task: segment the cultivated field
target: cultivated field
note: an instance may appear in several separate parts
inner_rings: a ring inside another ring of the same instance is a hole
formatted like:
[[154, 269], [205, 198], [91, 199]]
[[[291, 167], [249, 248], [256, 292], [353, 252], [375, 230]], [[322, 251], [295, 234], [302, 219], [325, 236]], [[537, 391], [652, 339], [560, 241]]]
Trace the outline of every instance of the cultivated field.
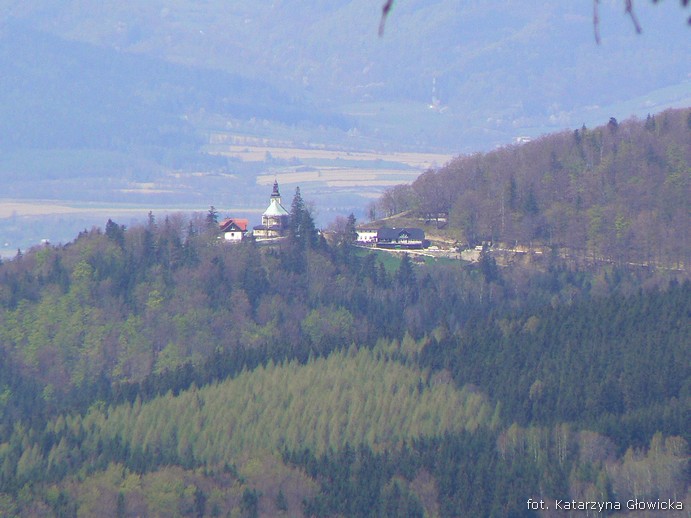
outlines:
[[374, 188], [391, 186], [403, 183], [411, 183], [420, 174], [420, 170], [380, 169], [363, 169], [352, 167], [321, 167], [308, 170], [285, 170], [259, 175], [256, 180], [258, 185], [271, 185], [275, 179], [281, 184], [306, 184], [312, 182], [318, 182], [330, 188], [359, 187], [369, 187]]
[[378, 161], [394, 162], [418, 169], [426, 169], [430, 167], [438, 167], [443, 165], [453, 158], [453, 155], [428, 153], [357, 151], [335, 150], [323, 148], [305, 148], [265, 145], [225, 144], [219, 141], [221, 136], [214, 136], [212, 142], [211, 151], [215, 154], [236, 158], [246, 161], [264, 161], [268, 157], [285, 160], [333, 160], [356, 161]]
[[403, 183], [411, 183], [426, 169], [443, 165], [452, 159], [452, 155], [431, 153], [399, 152], [352, 151], [315, 146], [311, 147], [298, 147], [286, 142], [237, 135], [213, 134], [208, 152], [247, 162], [267, 163], [266, 172], [257, 175], [256, 182], [259, 186], [270, 185], [276, 180], [282, 185], [298, 184], [307, 188], [318, 188], [322, 191], [326, 190], [343, 191], [356, 191], [360, 196], [368, 198], [378, 197], [385, 188]]

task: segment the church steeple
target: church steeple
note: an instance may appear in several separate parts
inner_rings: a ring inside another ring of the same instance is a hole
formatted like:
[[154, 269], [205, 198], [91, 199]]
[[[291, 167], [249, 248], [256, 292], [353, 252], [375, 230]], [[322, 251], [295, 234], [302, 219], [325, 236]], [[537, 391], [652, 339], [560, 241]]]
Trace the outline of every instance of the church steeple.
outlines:
[[279, 191], [278, 183], [275, 179], [273, 186], [273, 190], [271, 196], [271, 200], [277, 200], [278, 204], [281, 204], [281, 197]]

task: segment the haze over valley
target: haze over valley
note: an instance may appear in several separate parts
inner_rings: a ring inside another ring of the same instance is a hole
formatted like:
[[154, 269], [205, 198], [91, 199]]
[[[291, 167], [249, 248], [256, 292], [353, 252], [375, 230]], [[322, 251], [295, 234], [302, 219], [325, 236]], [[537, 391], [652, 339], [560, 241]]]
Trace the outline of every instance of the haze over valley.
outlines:
[[[65, 243], [80, 229], [104, 224], [103, 211], [112, 208], [128, 224], [143, 219], [148, 211], [204, 211], [211, 205], [230, 214], [251, 216], [264, 207], [268, 185], [277, 177], [287, 195], [300, 183], [306, 196], [313, 198], [316, 218], [324, 226], [336, 216], [353, 213], [364, 218], [366, 205], [392, 184], [411, 181], [428, 167], [440, 167], [456, 155], [485, 151], [559, 130], [593, 126], [690, 104], [691, 59], [681, 50], [689, 39], [683, 11], [678, 5], [636, 5], [644, 31], [639, 36], [618, 2], [603, 2], [600, 7], [601, 45], [595, 44], [590, 3], [515, 2], [487, 6], [484, 2], [400, 1], [388, 17], [383, 37], [376, 35], [381, 6], [362, 0], [336, 3], [205, 2], [69, 2], [4, 1], [0, 3], [0, 171], [3, 239], [0, 245], [6, 255], [44, 239]], [[53, 205], [75, 208], [70, 216], [57, 216]], [[27, 202], [51, 217], [36, 220], [36, 210], [23, 211]], [[16, 229], [41, 228], [24, 235]]]

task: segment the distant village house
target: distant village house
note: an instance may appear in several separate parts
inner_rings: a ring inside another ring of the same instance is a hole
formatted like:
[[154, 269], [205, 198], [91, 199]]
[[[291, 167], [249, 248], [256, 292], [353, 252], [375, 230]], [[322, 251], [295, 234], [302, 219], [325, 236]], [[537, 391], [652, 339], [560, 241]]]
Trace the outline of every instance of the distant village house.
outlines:
[[426, 246], [425, 232], [419, 228], [391, 228], [383, 227], [378, 229], [366, 228], [357, 229], [357, 244], [372, 245], [378, 248], [393, 249], [420, 249]]
[[361, 228], [356, 230], [357, 234], [357, 238], [356, 242], [359, 244], [370, 245], [376, 245], [378, 229], [372, 228]]
[[231, 242], [238, 242], [243, 240], [248, 234], [248, 219], [228, 218], [219, 223], [220, 230], [225, 240]]
[[403, 228], [399, 229], [391, 228], [380, 228], [377, 235], [377, 248], [383, 248], [420, 249], [424, 247], [425, 237], [424, 230], [417, 228]]

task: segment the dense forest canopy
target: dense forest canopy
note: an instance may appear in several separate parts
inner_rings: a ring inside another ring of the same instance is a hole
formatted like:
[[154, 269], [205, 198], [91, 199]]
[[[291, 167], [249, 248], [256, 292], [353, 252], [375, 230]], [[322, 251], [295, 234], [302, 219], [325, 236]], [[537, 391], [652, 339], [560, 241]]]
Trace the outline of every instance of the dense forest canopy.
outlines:
[[[527, 498], [595, 499], [605, 501], [672, 499], [690, 506], [687, 475], [691, 386], [689, 363], [691, 285], [686, 272], [691, 111], [678, 110], [600, 128], [553, 135], [522, 145], [456, 159], [441, 169], [424, 173], [413, 185], [393, 188], [379, 201], [382, 209], [412, 211], [470, 243], [512, 241], [550, 245], [553, 251], [540, 263], [499, 266], [486, 247], [476, 265], [454, 260], [418, 262], [404, 255], [381, 255], [354, 247], [356, 219], [351, 216], [328, 243], [316, 227], [307, 203], [296, 188], [287, 238], [269, 245], [249, 239], [231, 246], [220, 240], [216, 214], [173, 214], [129, 229], [109, 219], [104, 228], [87, 229], [67, 245], [35, 247], [0, 265], [0, 513], [4, 516], [55, 515], [157, 516], [286, 515], [334, 516], [531, 515]], [[581, 250], [608, 259], [578, 270], [562, 251]]]
[[448, 216], [449, 233], [460, 242], [473, 245], [483, 242], [529, 245], [540, 245], [620, 262], [629, 262], [671, 267], [687, 266], [690, 260], [688, 199], [691, 173], [691, 109], [679, 109], [648, 116], [645, 120], [632, 119], [620, 123], [614, 117], [604, 126], [592, 129], [584, 127], [571, 131], [548, 135], [528, 143], [504, 147], [491, 152], [458, 157], [440, 169], [427, 171], [410, 186], [401, 185], [388, 190], [378, 202], [378, 208], [384, 215], [410, 210], [429, 220]]
[[[213, 215], [171, 215], [130, 229], [109, 220], [103, 229], [88, 229], [67, 245], [36, 247], [0, 264], [0, 513], [4, 516], [154, 516], [285, 515], [532, 516], [526, 498], [673, 499], [688, 504], [688, 418], [691, 384], [688, 356], [691, 286], [684, 272], [612, 264], [578, 272], [555, 253], [544, 269], [497, 266], [488, 254], [476, 265], [448, 260], [420, 264], [407, 255], [382, 256], [352, 246], [353, 233], [345, 231], [329, 245], [315, 227], [309, 210], [297, 191], [292, 206], [293, 223], [285, 240], [269, 245], [250, 240], [230, 246], [220, 241]], [[516, 170], [519, 193], [525, 178]]]

